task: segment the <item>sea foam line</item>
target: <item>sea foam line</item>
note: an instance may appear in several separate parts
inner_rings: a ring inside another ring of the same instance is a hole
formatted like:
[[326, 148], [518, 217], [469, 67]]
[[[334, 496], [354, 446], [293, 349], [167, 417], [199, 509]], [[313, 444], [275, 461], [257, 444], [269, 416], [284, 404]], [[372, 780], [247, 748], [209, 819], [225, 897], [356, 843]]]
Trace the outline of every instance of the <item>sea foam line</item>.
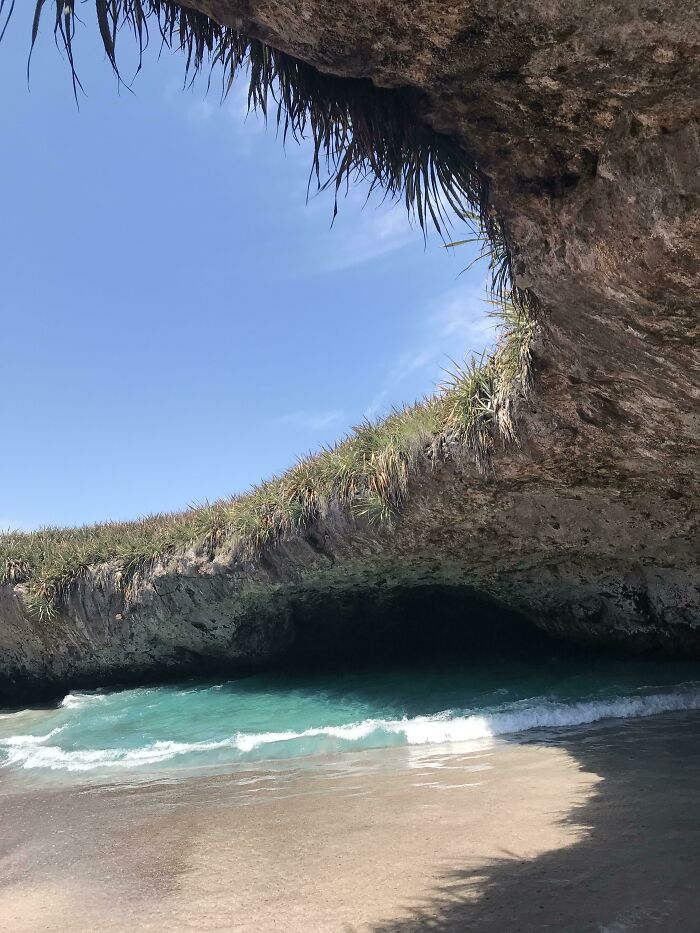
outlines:
[[[44, 744], [62, 730], [57, 728], [44, 736], [16, 736], [0, 740], [0, 746], [4, 746], [5, 765], [13, 764], [25, 768], [44, 768], [53, 770], [88, 771], [100, 768], [136, 768], [165, 762], [183, 755], [230, 749], [246, 755], [266, 746], [308, 739], [336, 739], [351, 746], [373, 736], [375, 747], [396, 742], [391, 740], [402, 735], [406, 745], [421, 745], [463, 742], [525, 732], [536, 728], [576, 726], [613, 718], [643, 718], [661, 713], [700, 709], [700, 691], [692, 691], [622, 697], [566, 704], [542, 699], [528, 705], [524, 703], [486, 713], [459, 715], [449, 711], [433, 715], [399, 719], [372, 719], [340, 726], [317, 727], [304, 730], [246, 734], [241, 732], [222, 740], [203, 742], [160, 741], [135, 749], [118, 748], [71, 750]], [[329, 752], [328, 742], [313, 743], [306, 754]]]
[[250, 751], [262, 745], [325, 735], [352, 742], [367, 738], [374, 733], [403, 734], [408, 745], [438, 744], [467, 741], [523, 732], [536, 728], [573, 726], [591, 723], [610, 718], [642, 718], [666, 712], [700, 709], [700, 692], [689, 692], [613, 698], [597, 701], [585, 701], [569, 704], [543, 700], [536, 704], [482, 714], [456, 715], [450, 711], [428, 716], [420, 716], [398, 720], [371, 719], [345, 726], [308, 729], [301, 732], [274, 732], [249, 735], [238, 735], [236, 745], [242, 751]]
[[93, 702], [100, 702], [106, 700], [107, 696], [105, 694], [89, 693], [70, 693], [65, 696], [60, 705], [64, 709], [75, 709], [89, 704]]

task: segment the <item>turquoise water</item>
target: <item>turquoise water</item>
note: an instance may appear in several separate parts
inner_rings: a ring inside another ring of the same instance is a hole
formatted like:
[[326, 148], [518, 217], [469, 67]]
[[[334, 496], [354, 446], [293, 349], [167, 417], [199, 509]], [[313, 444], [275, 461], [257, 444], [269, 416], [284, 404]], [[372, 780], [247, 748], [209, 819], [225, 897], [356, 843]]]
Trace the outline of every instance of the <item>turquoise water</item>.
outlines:
[[176, 769], [181, 775], [204, 768], [219, 770], [256, 762], [297, 760], [347, 751], [396, 746], [460, 743], [521, 736], [533, 729], [559, 729], [616, 717], [641, 717], [674, 710], [700, 709], [700, 665], [668, 662], [596, 660], [531, 656], [516, 660], [478, 660], [471, 664], [438, 662], [428, 665], [348, 672], [255, 675], [217, 683], [194, 682], [118, 691], [73, 692], [57, 707], [0, 714], [0, 775], [18, 771], [26, 779], [47, 774], [83, 780], [92, 776], [162, 773]]

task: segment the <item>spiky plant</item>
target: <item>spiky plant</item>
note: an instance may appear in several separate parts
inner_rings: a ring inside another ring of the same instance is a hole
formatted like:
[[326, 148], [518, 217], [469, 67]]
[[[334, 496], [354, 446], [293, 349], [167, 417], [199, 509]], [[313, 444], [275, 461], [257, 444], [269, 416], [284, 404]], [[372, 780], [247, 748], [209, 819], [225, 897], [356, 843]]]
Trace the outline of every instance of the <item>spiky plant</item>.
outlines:
[[452, 439], [462, 440], [472, 449], [481, 468], [485, 470], [490, 463], [492, 429], [494, 420], [494, 405], [495, 383], [492, 362], [473, 357], [463, 365], [455, 363], [453, 371], [449, 373], [441, 388], [448, 402], [448, 410], [446, 424]]
[[535, 325], [526, 308], [512, 301], [492, 301], [494, 309], [489, 313], [499, 321], [500, 334], [496, 349], [489, 357], [478, 360], [473, 357], [464, 365], [456, 364], [441, 387], [447, 404], [446, 429], [453, 438], [461, 438], [474, 453], [481, 469], [489, 469], [495, 441], [507, 444], [516, 441], [515, 417], [517, 401], [528, 397], [532, 387], [532, 371], [531, 348], [535, 332]]

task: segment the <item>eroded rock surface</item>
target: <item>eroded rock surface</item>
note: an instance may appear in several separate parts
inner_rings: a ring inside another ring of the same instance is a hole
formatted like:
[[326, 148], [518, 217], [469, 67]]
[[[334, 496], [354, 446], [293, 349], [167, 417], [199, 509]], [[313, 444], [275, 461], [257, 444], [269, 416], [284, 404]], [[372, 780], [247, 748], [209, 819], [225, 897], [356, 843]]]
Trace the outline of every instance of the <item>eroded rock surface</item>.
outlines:
[[499, 452], [492, 475], [482, 476], [461, 458], [425, 468], [414, 478], [407, 507], [391, 528], [376, 528], [339, 513], [250, 564], [193, 554], [166, 563], [137, 585], [127, 607], [108, 566], [85, 578], [58, 621], [39, 624], [24, 617], [20, 589], [5, 588], [0, 598], [0, 692], [6, 700], [43, 684], [65, 685], [161, 674], [221, 662], [242, 665], [273, 663], [292, 649], [309, 612], [352, 622], [353, 594], [375, 591], [379, 600], [402, 588], [438, 583], [474, 588], [562, 637], [700, 655], [700, 592], [698, 512], [699, 414], [698, 310], [700, 281], [700, 9], [670, 0], [452, 0], [342, 0], [194, 0], [190, 5], [333, 74], [367, 78], [384, 87], [412, 87], [419, 119], [458, 139], [484, 170], [515, 251], [517, 282], [540, 300], [540, 329], [534, 350], [535, 392], [520, 414], [521, 447]]

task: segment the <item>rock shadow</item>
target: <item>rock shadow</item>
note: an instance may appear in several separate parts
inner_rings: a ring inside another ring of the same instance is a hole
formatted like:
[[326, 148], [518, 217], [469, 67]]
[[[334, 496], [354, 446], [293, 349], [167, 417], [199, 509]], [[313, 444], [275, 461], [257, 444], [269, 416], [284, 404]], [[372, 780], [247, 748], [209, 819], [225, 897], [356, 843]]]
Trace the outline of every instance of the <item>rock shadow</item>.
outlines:
[[696, 713], [657, 716], [652, 720], [620, 722], [585, 731], [574, 731], [555, 743], [574, 757], [582, 770], [595, 773], [602, 778], [586, 801], [571, 810], [564, 822], [580, 831], [579, 841], [528, 860], [508, 857], [472, 865], [457, 865], [443, 872], [433, 894], [420, 902], [405, 905], [406, 913], [400, 918], [371, 926], [372, 933], [464, 933], [533, 933], [537, 931], [615, 933], [658, 931], [693, 933], [700, 930], [700, 718]]

